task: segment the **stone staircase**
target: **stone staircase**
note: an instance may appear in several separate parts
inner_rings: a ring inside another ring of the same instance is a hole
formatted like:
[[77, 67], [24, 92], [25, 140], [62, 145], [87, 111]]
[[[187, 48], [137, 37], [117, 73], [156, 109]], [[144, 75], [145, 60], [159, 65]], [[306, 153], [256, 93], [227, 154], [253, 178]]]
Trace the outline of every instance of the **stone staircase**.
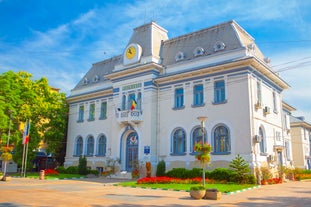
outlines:
[[120, 171], [122, 172], [119, 172], [115, 174], [113, 174], [109, 176], [110, 178], [123, 179], [130, 179], [128, 180], [132, 179], [132, 175], [131, 172], [124, 171]]

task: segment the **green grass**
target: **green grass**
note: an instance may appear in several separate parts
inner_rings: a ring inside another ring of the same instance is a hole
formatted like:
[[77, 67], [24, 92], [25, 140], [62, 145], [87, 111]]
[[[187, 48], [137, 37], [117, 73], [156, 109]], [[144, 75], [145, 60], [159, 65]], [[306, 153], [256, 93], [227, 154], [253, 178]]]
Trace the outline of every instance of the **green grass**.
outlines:
[[[159, 188], [165, 190], [178, 190], [189, 191], [191, 187], [192, 186], [196, 186], [199, 184], [137, 184], [136, 181], [131, 181], [133, 182], [124, 182], [116, 184], [119, 186], [130, 187], [137, 187], [146, 188], [157, 189]], [[208, 188], [215, 188], [224, 193], [233, 192], [239, 190], [241, 190], [253, 187], [258, 185], [248, 184], [236, 184], [232, 183], [234, 184], [206, 184], [205, 187]]]
[[[68, 179], [75, 178], [86, 177], [78, 174], [59, 174], [57, 175], [45, 175], [45, 179]], [[40, 173], [38, 172], [28, 172], [27, 174], [26, 172], [26, 177], [29, 178], [36, 178], [40, 179], [39, 178]], [[9, 174], [12, 176], [21, 176], [21, 174], [20, 174], [14, 173], [16, 174]]]

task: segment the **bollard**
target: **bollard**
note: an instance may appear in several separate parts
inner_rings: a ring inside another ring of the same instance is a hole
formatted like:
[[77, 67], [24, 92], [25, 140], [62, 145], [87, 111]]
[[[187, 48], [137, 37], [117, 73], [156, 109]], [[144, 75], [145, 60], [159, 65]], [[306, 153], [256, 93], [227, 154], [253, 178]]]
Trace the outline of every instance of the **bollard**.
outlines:
[[40, 174], [39, 178], [40, 180], [44, 180], [45, 172], [44, 170], [40, 170]]

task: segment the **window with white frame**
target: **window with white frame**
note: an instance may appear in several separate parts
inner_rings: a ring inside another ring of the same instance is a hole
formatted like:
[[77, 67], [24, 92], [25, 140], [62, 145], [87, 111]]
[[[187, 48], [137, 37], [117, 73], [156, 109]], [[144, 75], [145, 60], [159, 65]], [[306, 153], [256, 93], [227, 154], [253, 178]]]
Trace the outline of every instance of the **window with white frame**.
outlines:
[[137, 107], [136, 105], [137, 110], [141, 110], [142, 106], [141, 108], [142, 102], [142, 96], [141, 92], [138, 92], [137, 97], [137, 102], [136, 100], [137, 104]]
[[274, 113], [278, 113], [277, 100], [277, 95], [275, 91], [273, 91], [273, 109]]
[[193, 105], [196, 106], [202, 106], [204, 102], [203, 89], [203, 84], [198, 84], [199, 85], [195, 85], [193, 88]]
[[126, 95], [123, 95], [122, 98], [122, 102], [121, 109], [122, 111], [126, 110]]
[[202, 129], [201, 125], [200, 127], [197, 127], [193, 130], [192, 135], [192, 142], [190, 148], [190, 152], [195, 153], [194, 151], [194, 147], [196, 143], [202, 143], [203, 139], [203, 134], [204, 134], [204, 143], [207, 143], [207, 133], [204, 127], [204, 133], [203, 133]]
[[92, 136], [88, 136], [87, 140], [86, 151], [86, 155], [89, 156], [93, 156], [94, 154], [94, 137]]
[[275, 134], [276, 138], [276, 141], [281, 141], [281, 133], [278, 131], [277, 130]]
[[226, 101], [225, 96], [225, 81], [223, 80], [219, 80], [214, 82], [214, 104], [224, 103]]
[[78, 116], [78, 120], [76, 121], [80, 122], [83, 122], [84, 118], [84, 105], [80, 105], [79, 107]]
[[259, 81], [257, 81], [257, 105], [258, 103], [261, 107], [262, 101], [262, 97], [261, 82]]
[[184, 89], [182, 88], [176, 88], [175, 91], [175, 103], [174, 108], [178, 109], [179, 108], [183, 108], [184, 106]]
[[106, 150], [107, 144], [107, 140], [105, 135], [101, 135], [98, 139], [97, 146], [97, 156], [106, 156]]
[[174, 130], [172, 140], [172, 154], [177, 155], [184, 155], [186, 151], [186, 135], [185, 131], [181, 128], [177, 128], [179, 129]]
[[287, 160], [290, 161], [291, 159], [291, 152], [290, 145], [289, 141], [285, 141], [285, 148], [286, 152], [285, 150]]
[[81, 156], [83, 153], [83, 139], [80, 135], [76, 140], [75, 147], [75, 153], [73, 153], [77, 156]]
[[226, 126], [222, 124], [220, 124], [214, 129], [213, 136], [213, 154], [227, 154], [231, 152], [231, 145], [229, 129]]
[[261, 138], [261, 142], [259, 143], [260, 145], [260, 153], [266, 153], [266, 140], [263, 128], [261, 127], [259, 127], [259, 135]]
[[105, 101], [103, 102], [101, 102], [100, 115], [100, 119], [106, 119], [107, 117], [107, 102]]
[[91, 104], [90, 102], [89, 109], [89, 116], [88, 121], [94, 121], [95, 119], [95, 104], [93, 101]]
[[128, 96], [128, 105], [127, 109], [130, 110], [132, 109], [134, 101], [136, 104], [136, 97], [135, 93], [130, 93]]

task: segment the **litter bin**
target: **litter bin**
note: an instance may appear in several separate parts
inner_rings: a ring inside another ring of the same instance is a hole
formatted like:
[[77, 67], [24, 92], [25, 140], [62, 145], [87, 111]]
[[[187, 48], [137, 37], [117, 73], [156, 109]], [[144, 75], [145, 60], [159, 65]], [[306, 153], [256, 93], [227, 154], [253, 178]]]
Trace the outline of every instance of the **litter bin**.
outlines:
[[39, 178], [40, 180], [44, 180], [45, 172], [44, 170], [40, 170], [40, 174]]

